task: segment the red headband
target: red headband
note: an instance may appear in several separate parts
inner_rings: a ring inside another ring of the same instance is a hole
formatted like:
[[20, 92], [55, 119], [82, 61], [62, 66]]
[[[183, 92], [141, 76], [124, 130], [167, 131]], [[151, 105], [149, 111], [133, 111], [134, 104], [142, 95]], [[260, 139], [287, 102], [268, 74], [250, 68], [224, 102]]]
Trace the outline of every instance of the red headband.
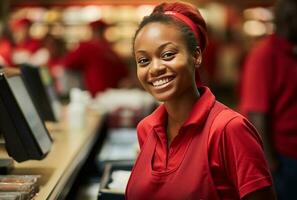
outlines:
[[199, 34], [196, 29], [196, 26], [191, 19], [190, 19], [186, 16], [177, 12], [173, 11], [165, 11], [164, 14], [169, 15], [171, 15], [175, 17], [183, 22], [188, 26], [190, 27], [190, 28], [193, 32], [197, 41], [200, 41], [199, 36]]

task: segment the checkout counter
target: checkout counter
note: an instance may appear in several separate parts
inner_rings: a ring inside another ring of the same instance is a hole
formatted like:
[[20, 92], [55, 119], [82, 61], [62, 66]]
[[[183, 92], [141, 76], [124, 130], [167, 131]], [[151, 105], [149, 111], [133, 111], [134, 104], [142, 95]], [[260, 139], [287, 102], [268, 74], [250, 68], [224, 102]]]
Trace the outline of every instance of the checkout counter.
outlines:
[[[41, 88], [33, 88], [27, 87], [34, 84], [44, 84], [31, 81], [37, 79], [42, 73], [35, 73], [39, 76], [32, 76], [32, 73], [24, 73], [20, 74], [18, 69], [13, 70], [4, 70], [0, 71], [0, 123], [0, 129], [5, 141], [5, 146], [0, 144], [0, 159], [14, 158], [13, 164], [5, 167], [8, 171], [8, 175], [39, 175], [35, 187], [39, 189], [34, 199], [39, 200], [64, 199], [67, 195], [78, 177], [79, 173], [93, 153], [97, 149], [101, 139], [100, 135], [103, 122], [103, 115], [93, 110], [87, 108], [81, 109], [84, 105], [85, 101], [79, 102], [79, 109], [74, 105], [69, 104], [67, 107], [61, 107], [60, 111], [59, 120], [55, 122], [47, 122], [44, 124], [41, 119], [42, 113], [49, 112], [40, 108], [38, 103], [33, 105], [34, 99], [41, 98], [39, 91], [46, 90], [49, 86]], [[16, 199], [23, 195], [23, 190], [14, 189], [19, 187], [20, 181], [11, 181], [11, 177], [0, 177], [6, 182], [1, 182], [1, 195], [5, 195], [10, 192], [22, 193], [17, 195]], [[15, 184], [11, 187], [7, 187], [7, 183]], [[28, 76], [28, 83], [24, 76]], [[76, 93], [76, 98], [81, 97]], [[23, 179], [25, 176], [17, 176]], [[48, 103], [47, 107], [52, 106]], [[36, 193], [30, 194], [30, 197]], [[11, 182], [7, 182], [9, 178]], [[85, 100], [84, 98], [79, 100]]]
[[[39, 200], [63, 199], [69, 191], [74, 181], [89, 155], [99, 137], [98, 130], [100, 130], [103, 120], [102, 116], [95, 112], [89, 111], [87, 115], [86, 123], [84, 127], [80, 129], [74, 130], [69, 126], [67, 118], [67, 107], [63, 111], [62, 120], [57, 123], [45, 123], [53, 140], [53, 144], [49, 153], [43, 160], [38, 161], [32, 160], [19, 163], [15, 162], [12, 171], [8, 174], [19, 175], [41, 175], [38, 181], [39, 191], [34, 199]], [[7, 158], [8, 156], [3, 145], [2, 144], [0, 151], [0, 158]]]

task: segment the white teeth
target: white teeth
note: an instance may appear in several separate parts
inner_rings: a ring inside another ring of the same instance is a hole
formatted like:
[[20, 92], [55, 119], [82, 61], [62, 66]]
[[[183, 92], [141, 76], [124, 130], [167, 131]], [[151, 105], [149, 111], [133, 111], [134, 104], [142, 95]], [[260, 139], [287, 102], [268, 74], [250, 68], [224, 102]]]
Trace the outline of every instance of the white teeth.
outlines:
[[159, 86], [165, 84], [169, 82], [169, 78], [164, 78], [162, 79], [157, 80], [153, 82], [152, 81], [153, 86]]

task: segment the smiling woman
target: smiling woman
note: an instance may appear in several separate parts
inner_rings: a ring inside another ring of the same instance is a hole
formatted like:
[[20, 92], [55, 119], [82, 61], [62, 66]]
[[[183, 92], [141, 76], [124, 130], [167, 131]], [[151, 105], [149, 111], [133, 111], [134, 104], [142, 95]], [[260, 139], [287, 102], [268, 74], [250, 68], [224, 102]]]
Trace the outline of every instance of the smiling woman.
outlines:
[[195, 55], [188, 54], [186, 46], [180, 33], [176, 31], [176, 27], [170, 24], [150, 23], [139, 32], [134, 45], [137, 64], [137, 74], [140, 81], [144, 88], [154, 96], [158, 101], [176, 101], [174, 100], [183, 96], [181, 95], [188, 94], [192, 95], [195, 100], [198, 96], [198, 92], [195, 85], [195, 66], [194, 64], [201, 55], [200, 51], [196, 51]]
[[144, 18], [135, 34], [133, 50], [137, 65], [137, 75], [141, 84], [150, 94], [163, 103], [150, 115], [141, 121], [137, 128], [138, 138], [141, 151], [133, 168], [126, 190], [126, 199], [169, 199], [173, 200], [190, 199], [216, 200], [223, 199], [245, 199], [249, 200], [264, 199], [270, 200], [275, 199], [272, 187], [271, 176], [263, 153], [262, 142], [255, 128], [242, 116], [216, 101], [214, 96], [208, 88], [197, 81], [197, 70], [202, 60], [202, 53], [206, 46], [207, 42], [206, 25], [198, 10], [194, 6], [184, 3], [163, 3], [156, 7], [150, 16]]

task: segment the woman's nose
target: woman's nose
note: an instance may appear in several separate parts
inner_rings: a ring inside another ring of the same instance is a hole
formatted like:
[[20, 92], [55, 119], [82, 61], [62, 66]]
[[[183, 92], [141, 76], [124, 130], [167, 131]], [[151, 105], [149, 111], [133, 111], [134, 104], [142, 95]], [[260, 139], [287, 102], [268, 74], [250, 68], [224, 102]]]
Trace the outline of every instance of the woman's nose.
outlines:
[[150, 68], [150, 74], [153, 76], [158, 76], [165, 73], [166, 71], [166, 66], [160, 62], [160, 61], [156, 59], [155, 61], [154, 59]]

